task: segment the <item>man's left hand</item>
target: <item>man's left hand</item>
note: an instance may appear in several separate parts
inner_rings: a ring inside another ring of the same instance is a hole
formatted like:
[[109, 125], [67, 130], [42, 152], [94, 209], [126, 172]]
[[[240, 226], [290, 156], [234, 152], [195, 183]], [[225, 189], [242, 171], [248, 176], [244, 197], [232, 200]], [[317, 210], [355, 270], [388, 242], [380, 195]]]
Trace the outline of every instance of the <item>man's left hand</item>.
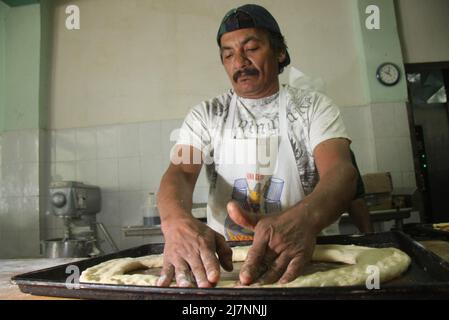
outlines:
[[297, 205], [281, 213], [259, 216], [244, 210], [234, 201], [230, 201], [227, 206], [228, 213], [234, 222], [245, 228], [253, 231], [255, 233], [252, 248], [249, 250], [247, 258], [240, 271], [240, 282], [244, 285], [249, 285], [254, 283], [261, 284], [269, 284], [278, 281], [281, 285], [292, 281], [298, 277], [302, 271], [305, 264], [311, 260], [314, 250], [317, 233], [314, 229], [313, 221], [311, 216], [308, 211], [307, 206], [302, 204]]

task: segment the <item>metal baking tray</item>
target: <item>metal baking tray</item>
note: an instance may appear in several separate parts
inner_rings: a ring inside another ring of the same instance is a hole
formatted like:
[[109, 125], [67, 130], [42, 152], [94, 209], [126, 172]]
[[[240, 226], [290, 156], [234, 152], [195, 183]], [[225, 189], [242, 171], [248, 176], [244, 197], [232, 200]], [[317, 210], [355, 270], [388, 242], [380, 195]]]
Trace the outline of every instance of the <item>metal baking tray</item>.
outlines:
[[[237, 299], [241, 300], [282, 299], [401, 299], [405, 298], [426, 299], [434, 299], [449, 298], [449, 264], [400, 231], [390, 231], [390, 232], [356, 236], [343, 235], [318, 237], [317, 244], [351, 244], [374, 247], [396, 247], [407, 253], [412, 259], [411, 265], [401, 278], [381, 285], [379, 289], [368, 290], [365, 286], [288, 288], [165, 288], [146, 286], [88, 284], [80, 283], [78, 289], [71, 289], [66, 287], [66, 268], [71, 265], [77, 266], [81, 272], [87, 268], [108, 260], [123, 257], [135, 257], [152, 254], [157, 254], [163, 252], [163, 244], [151, 244], [138, 247], [111, 254], [15, 276], [12, 280], [17, 284], [22, 292], [36, 295], [88, 299], [203, 299], [208, 300]], [[247, 245], [247, 242], [237, 242], [230, 245]]]
[[411, 223], [404, 225], [404, 232], [409, 235], [418, 240], [426, 240], [430, 239], [437, 240], [444, 240], [449, 241], [449, 232], [447, 231], [437, 229], [433, 228], [433, 224], [427, 224]]

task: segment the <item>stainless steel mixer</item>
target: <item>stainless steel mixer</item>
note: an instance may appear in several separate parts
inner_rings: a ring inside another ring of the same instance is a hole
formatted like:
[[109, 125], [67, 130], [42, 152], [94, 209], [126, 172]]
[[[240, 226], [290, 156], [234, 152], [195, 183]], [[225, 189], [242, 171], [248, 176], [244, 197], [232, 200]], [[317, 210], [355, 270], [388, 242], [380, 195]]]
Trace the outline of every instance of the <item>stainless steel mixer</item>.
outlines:
[[106, 240], [115, 252], [118, 248], [102, 223], [96, 221], [96, 214], [101, 211], [101, 192], [99, 187], [73, 181], [59, 181], [50, 183], [49, 192], [49, 212], [64, 220], [64, 234], [63, 238], [45, 240], [41, 244], [43, 253], [46, 257], [51, 258], [80, 257], [94, 257], [103, 254], [99, 247], [98, 228], [103, 233]]

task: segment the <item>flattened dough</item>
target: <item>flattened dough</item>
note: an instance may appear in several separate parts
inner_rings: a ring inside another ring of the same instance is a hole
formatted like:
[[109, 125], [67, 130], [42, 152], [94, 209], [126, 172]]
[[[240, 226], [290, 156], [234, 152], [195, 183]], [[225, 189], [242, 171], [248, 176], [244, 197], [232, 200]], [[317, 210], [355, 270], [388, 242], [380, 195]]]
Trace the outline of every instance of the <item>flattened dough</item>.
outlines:
[[[374, 248], [351, 245], [316, 245], [312, 261], [327, 262], [338, 262], [348, 264], [340, 268], [300, 276], [293, 281], [284, 285], [274, 284], [260, 287], [312, 287], [335, 286], [365, 285], [368, 274], [367, 266], [378, 266], [381, 284], [400, 276], [408, 267], [411, 261], [409, 256], [397, 248]], [[89, 268], [82, 272], [79, 282], [90, 283], [117, 284], [151, 286], [155, 286], [159, 276], [144, 274], [125, 274], [135, 270], [151, 268], [160, 268], [163, 264], [163, 254], [132, 258], [125, 258], [110, 260]], [[241, 262], [245, 260], [250, 246], [232, 247], [234, 262]], [[236, 287], [236, 281], [219, 281], [216, 287]], [[172, 286], [177, 285], [172, 282]]]

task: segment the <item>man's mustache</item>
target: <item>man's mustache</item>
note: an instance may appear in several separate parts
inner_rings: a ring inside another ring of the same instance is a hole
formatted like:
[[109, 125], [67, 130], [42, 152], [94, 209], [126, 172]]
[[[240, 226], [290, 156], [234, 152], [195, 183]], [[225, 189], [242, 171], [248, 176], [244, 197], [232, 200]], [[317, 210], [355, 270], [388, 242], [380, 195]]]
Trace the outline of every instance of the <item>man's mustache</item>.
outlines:
[[248, 69], [244, 69], [236, 71], [233, 77], [234, 82], [237, 82], [238, 78], [239, 78], [242, 76], [255, 76], [259, 75], [259, 71], [257, 69], [251, 68], [246, 68]]

